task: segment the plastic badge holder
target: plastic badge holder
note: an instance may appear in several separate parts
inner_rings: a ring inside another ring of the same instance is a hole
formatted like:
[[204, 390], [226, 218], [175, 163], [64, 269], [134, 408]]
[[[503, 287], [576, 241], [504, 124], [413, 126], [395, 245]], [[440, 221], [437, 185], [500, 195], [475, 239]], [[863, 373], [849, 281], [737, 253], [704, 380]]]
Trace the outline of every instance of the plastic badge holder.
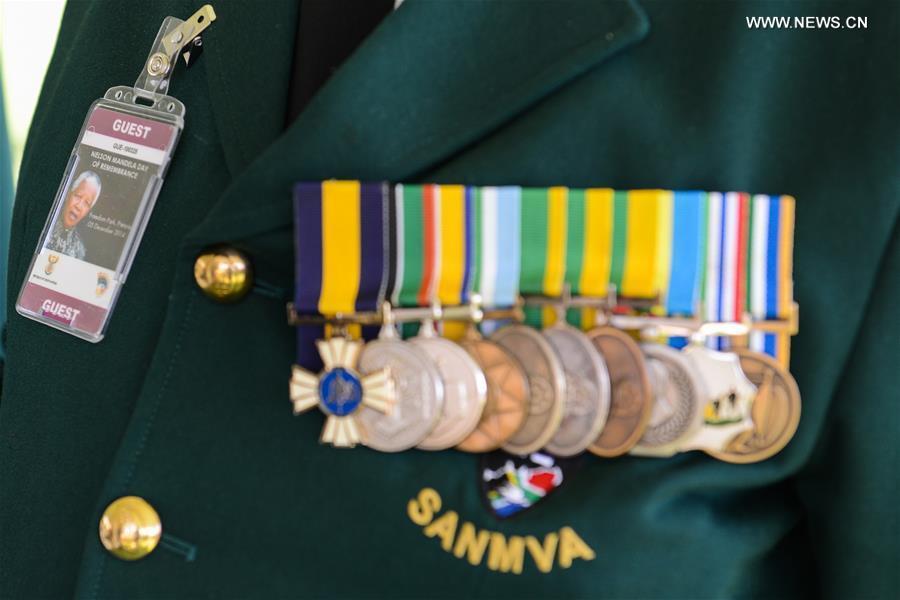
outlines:
[[144, 69], [135, 86], [119, 86], [111, 88], [91, 106], [71, 155], [18, 298], [16, 309], [22, 315], [92, 342], [99, 342], [103, 337], [142, 238], [184, 124], [185, 107], [180, 101], [164, 94], [175, 63], [180, 55], [191, 65], [191, 52], [195, 59], [201, 47], [199, 33], [215, 19], [215, 14], [207, 4], [186, 22], [169, 16], [164, 20]]

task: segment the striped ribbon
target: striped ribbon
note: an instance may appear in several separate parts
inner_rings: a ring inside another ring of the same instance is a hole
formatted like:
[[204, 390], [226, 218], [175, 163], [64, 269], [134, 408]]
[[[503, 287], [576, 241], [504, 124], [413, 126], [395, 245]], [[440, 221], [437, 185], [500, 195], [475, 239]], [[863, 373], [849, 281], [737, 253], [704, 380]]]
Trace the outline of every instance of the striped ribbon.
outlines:
[[[589, 222], [586, 218], [587, 198], [586, 190], [578, 189], [570, 189], [567, 202], [567, 227], [565, 281], [572, 295], [583, 295], [582, 284], [582, 278], [586, 261], [591, 259], [586, 245], [587, 233], [586, 229]], [[572, 325], [578, 327], [583, 325], [583, 311], [571, 307], [567, 312], [566, 319]]]
[[673, 219], [671, 239], [671, 257], [668, 284], [665, 295], [665, 313], [670, 316], [694, 316], [699, 306], [701, 289], [706, 259], [706, 196], [704, 192], [688, 191], [690, 192], [675, 192], [673, 202]]
[[[668, 284], [671, 255], [672, 192], [660, 190], [635, 190], [627, 193], [627, 227], [624, 262], [619, 289], [621, 295], [628, 298], [656, 298], [663, 293]], [[617, 201], [616, 210], [620, 207]]]
[[[576, 205], [570, 216], [573, 231], [581, 231], [582, 252], [579, 263], [573, 262], [573, 268], [577, 263], [580, 267], [580, 272], [567, 275], [567, 279], [572, 287], [573, 292], [592, 297], [604, 297], [608, 295], [614, 253], [617, 248], [620, 255], [624, 250], [624, 244], [614, 245], [615, 222], [614, 217], [614, 203], [615, 193], [612, 189], [602, 188], [591, 188], [584, 191], [583, 200], [583, 211]], [[596, 321], [596, 310], [589, 308], [581, 311], [580, 324], [583, 329], [590, 329]], [[578, 319], [570, 313], [567, 318], [574, 325], [578, 325]], [[577, 224], [578, 216], [583, 216], [583, 225], [580, 229]]]
[[[790, 317], [793, 301], [793, 245], [795, 206], [794, 197], [757, 195], [752, 199], [749, 223], [748, 252], [749, 264], [746, 302], [754, 319], [786, 319]], [[752, 332], [750, 338], [750, 348], [773, 356], [785, 366], [789, 363], [790, 340], [788, 335], [758, 332]]]
[[396, 235], [397, 243], [397, 284], [392, 292], [392, 303], [398, 306], [418, 306], [420, 296], [430, 297], [434, 282], [432, 265], [435, 258], [434, 254], [437, 246], [434, 242], [435, 193], [427, 186], [398, 184], [395, 188], [395, 213], [397, 217]]
[[747, 219], [749, 208], [749, 195], [732, 191], [724, 195], [713, 191], [709, 196], [709, 216], [707, 226], [708, 243], [707, 248], [707, 275], [704, 299], [705, 305], [705, 319], [712, 321], [740, 321], [744, 316], [746, 292], [746, 252], [748, 236]]
[[[521, 194], [521, 250], [519, 288], [523, 294], [542, 294], [548, 296], [559, 296], [563, 293], [566, 265], [567, 210], [568, 189], [563, 187], [550, 188], [523, 188]], [[533, 325], [550, 324], [554, 318], [552, 310], [541, 311], [528, 308], [526, 312], [526, 321]]]
[[376, 309], [384, 299], [391, 276], [392, 265], [390, 237], [391, 207], [388, 187], [380, 183], [363, 183], [352, 181], [327, 181], [320, 183], [302, 183], [295, 187], [296, 259], [296, 286], [294, 302], [298, 311], [330, 315]]
[[[480, 294], [484, 306], [488, 308], [513, 306], [518, 300], [521, 256], [522, 189], [516, 186], [471, 188], [473, 203], [473, 222], [472, 291]], [[499, 323], [487, 321], [482, 324], [482, 331], [487, 335], [498, 327]]]
[[[794, 201], [791, 197], [691, 191], [540, 188], [414, 185], [328, 181], [298, 184], [295, 189], [297, 265], [296, 307], [299, 311], [332, 314], [376, 309], [385, 298], [400, 306], [424, 306], [436, 301], [450, 306], [465, 303], [477, 291], [487, 307], [514, 305], [519, 293], [560, 296], [566, 284], [574, 294], [603, 297], [612, 283], [624, 298], [659, 299], [658, 313], [690, 316], [702, 304], [704, 320], [737, 322], [748, 310], [755, 319], [788, 319], [792, 303], [792, 266]], [[788, 336], [753, 332], [750, 346], [784, 360], [789, 348]], [[529, 323], [552, 323], [552, 311], [528, 311]], [[593, 315], [588, 311], [579, 317], [584, 327], [593, 325]], [[723, 340], [713, 340], [714, 347], [725, 347]], [[568, 316], [577, 325], [578, 314]]]
[[[330, 315], [376, 309], [384, 299], [394, 279], [391, 234], [394, 219], [389, 187], [381, 183], [362, 183], [354, 181], [327, 181], [319, 183], [299, 183], [294, 188], [295, 234], [295, 307], [298, 312]], [[297, 363], [313, 369], [320, 363], [313, 341], [328, 332], [317, 327], [301, 328], [297, 330]], [[350, 327], [349, 333], [357, 337], [361, 335], [360, 327]]]
[[[704, 286], [705, 319], [710, 320], [739, 321], [748, 311], [755, 320], [790, 318], [793, 301], [792, 275], [793, 237], [795, 203], [793, 197], [757, 195], [752, 198], [746, 193], [709, 193], [709, 206], [706, 280]], [[752, 332], [750, 338], [750, 348], [772, 355], [786, 366], [789, 360], [789, 335], [757, 332]], [[709, 340], [712, 347], [727, 349], [728, 341], [723, 339]]]
[[[395, 231], [397, 284], [390, 291], [389, 297], [395, 306], [427, 306], [435, 302], [447, 305], [458, 305], [468, 302], [474, 285], [476, 241], [476, 209], [478, 190], [459, 185], [409, 185], [397, 184], [394, 193], [396, 222]], [[465, 329], [461, 324], [445, 323], [443, 327], [445, 336], [457, 339]], [[409, 335], [417, 328], [413, 326], [404, 326], [404, 334]]]
[[575, 243], [581, 250], [581, 258], [569, 261], [569, 265], [578, 265], [581, 271], [566, 277], [572, 287], [583, 294], [593, 296], [606, 296], [610, 284], [614, 285], [620, 295], [630, 298], [650, 299], [662, 296], [668, 287], [672, 250], [673, 193], [665, 190], [639, 190], [624, 192], [605, 189], [586, 189], [583, 194], [583, 211], [578, 208], [570, 213], [575, 218], [583, 214], [584, 224], [579, 233], [581, 237]]
[[518, 297], [521, 259], [522, 193], [521, 187], [487, 187], [476, 189], [474, 214], [477, 231], [474, 237], [476, 241], [474, 268], [474, 288], [481, 296], [485, 307], [506, 307], [514, 305]]
[[[707, 249], [706, 274], [703, 297], [705, 321], [729, 322], [742, 320], [745, 313], [746, 287], [749, 198], [747, 194], [735, 192], [726, 193], [712, 192], [708, 194]], [[710, 347], [727, 350], [728, 340], [722, 338], [712, 338], [707, 342]]]
[[[605, 297], [611, 283], [623, 297], [646, 299], [663, 298], [669, 288], [673, 251], [673, 235], [674, 201], [672, 192], [663, 190], [639, 190], [624, 192], [592, 187], [582, 193], [573, 189], [570, 193], [575, 199], [574, 206], [570, 205], [570, 230], [574, 236], [569, 245], [570, 257], [566, 265], [576, 270], [567, 274], [566, 279], [574, 292], [589, 296]], [[581, 319], [581, 325], [586, 328], [593, 325], [595, 318], [594, 310], [584, 310]], [[574, 324], [578, 320], [570, 315], [570, 319]], [[578, 257], [572, 257], [571, 252], [577, 252]]]
[[[667, 289], [663, 293], [665, 315], [692, 317], [697, 315], [700, 305], [706, 270], [707, 193], [698, 191], [674, 192], [670, 269]], [[688, 341], [685, 337], [669, 337], [666, 341], [671, 346], [677, 348], [684, 347]]]
[[395, 188], [395, 211], [397, 222], [395, 227], [397, 284], [391, 291], [392, 302], [399, 306], [426, 306], [436, 301], [450, 306], [467, 302], [473, 285], [472, 258], [474, 251], [474, 189], [458, 185], [408, 185], [398, 184]]

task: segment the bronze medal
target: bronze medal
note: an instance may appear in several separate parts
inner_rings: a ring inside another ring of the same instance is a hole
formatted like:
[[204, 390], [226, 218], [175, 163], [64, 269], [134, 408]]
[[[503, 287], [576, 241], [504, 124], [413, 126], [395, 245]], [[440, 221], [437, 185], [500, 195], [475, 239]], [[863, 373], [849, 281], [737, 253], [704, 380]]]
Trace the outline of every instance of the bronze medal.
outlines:
[[478, 453], [496, 450], [521, 428], [529, 411], [529, 387], [527, 378], [519, 362], [496, 343], [476, 337], [471, 337], [461, 342], [461, 346], [472, 356], [482, 369], [487, 380], [487, 400], [479, 423], [474, 431], [458, 445], [457, 449], [467, 452]]
[[727, 462], [744, 464], [758, 462], [774, 456], [788, 444], [798, 428], [801, 409], [801, 402], [799, 389], [793, 377], [770, 356], [746, 349], [738, 349], [734, 351], [740, 359], [740, 365], [746, 376], [758, 389], [751, 410], [753, 427], [734, 436], [721, 451], [707, 449], [706, 452], [715, 458]]
[[619, 330], [611, 327], [598, 327], [587, 333], [591, 341], [604, 358], [608, 369], [611, 383], [612, 401], [608, 418], [602, 432], [589, 447], [590, 452], [600, 457], [613, 457], [625, 454], [640, 440], [646, 428], [653, 406], [653, 397], [642, 352], [636, 342], [626, 334]]

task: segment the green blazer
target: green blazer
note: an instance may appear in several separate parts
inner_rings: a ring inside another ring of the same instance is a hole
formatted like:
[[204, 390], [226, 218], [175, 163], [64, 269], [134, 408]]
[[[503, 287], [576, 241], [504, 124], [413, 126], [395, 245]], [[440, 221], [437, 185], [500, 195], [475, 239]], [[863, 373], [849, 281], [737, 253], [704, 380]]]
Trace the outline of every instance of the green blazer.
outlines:
[[[2, 71], [0, 73], [0, 264], [6, 265], [9, 246], [9, 229], [14, 191], [12, 175], [12, 160], [5, 112]], [[6, 282], [4, 278], [0, 278], [0, 329], [5, 324], [6, 302]], [[4, 348], [0, 344], [0, 365], [4, 356]], [[2, 366], [0, 366], [0, 380], [2, 380]]]
[[[193, 70], [176, 72], [172, 93], [188, 106], [186, 129], [105, 340], [94, 346], [8, 312], [7, 356], [0, 411], [0, 597], [610, 597], [898, 597], [900, 536], [897, 517], [900, 251], [898, 233], [900, 141], [899, 12], [895, 3], [683, 3], [640, 0], [549, 2], [407, 0], [376, 29], [286, 131], [283, 126], [297, 15], [295, 2], [215, 1], [218, 19], [205, 37], [205, 54]], [[456, 452], [385, 454], [318, 446], [321, 418], [292, 416], [286, 389], [295, 345], [283, 308], [294, 283], [290, 187], [294, 181], [329, 178], [462, 183], [735, 190], [796, 195], [795, 294], [802, 308], [801, 334], [794, 339], [792, 368], [804, 397], [800, 432], [785, 451], [761, 464], [731, 466], [694, 452], [663, 460], [591, 458], [565, 488], [514, 520], [496, 521], [480, 504], [476, 457]], [[25, 153], [12, 228], [8, 301], [12, 307], [86, 110], [109, 86], [133, 83], [164, 15], [189, 16], [199, 5], [182, 0], [137, 3], [70, 0]], [[97, 521], [110, 500], [132, 494], [146, 498], [161, 515], [164, 531], [191, 551], [163, 547], [133, 564], [111, 557], [98, 542]], [[191, 271], [198, 252], [215, 242], [236, 245], [253, 258], [258, 286], [238, 305], [214, 305], [199, 292]], [[815, 30], [749, 29], [745, 17], [760, 15], [868, 16], [867, 29]]]

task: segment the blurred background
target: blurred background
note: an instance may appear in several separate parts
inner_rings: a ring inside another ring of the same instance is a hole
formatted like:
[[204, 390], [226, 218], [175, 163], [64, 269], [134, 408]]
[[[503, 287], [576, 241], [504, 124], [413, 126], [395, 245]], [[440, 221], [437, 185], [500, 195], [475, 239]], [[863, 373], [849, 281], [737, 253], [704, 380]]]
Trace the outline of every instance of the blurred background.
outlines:
[[[43, 80], [54, 48], [66, 0], [0, 0], [0, 329], [5, 323], [7, 288], [6, 279], [10, 220], [19, 168], [26, 139]], [[0, 358], [3, 358], [3, 344], [0, 344]]]

